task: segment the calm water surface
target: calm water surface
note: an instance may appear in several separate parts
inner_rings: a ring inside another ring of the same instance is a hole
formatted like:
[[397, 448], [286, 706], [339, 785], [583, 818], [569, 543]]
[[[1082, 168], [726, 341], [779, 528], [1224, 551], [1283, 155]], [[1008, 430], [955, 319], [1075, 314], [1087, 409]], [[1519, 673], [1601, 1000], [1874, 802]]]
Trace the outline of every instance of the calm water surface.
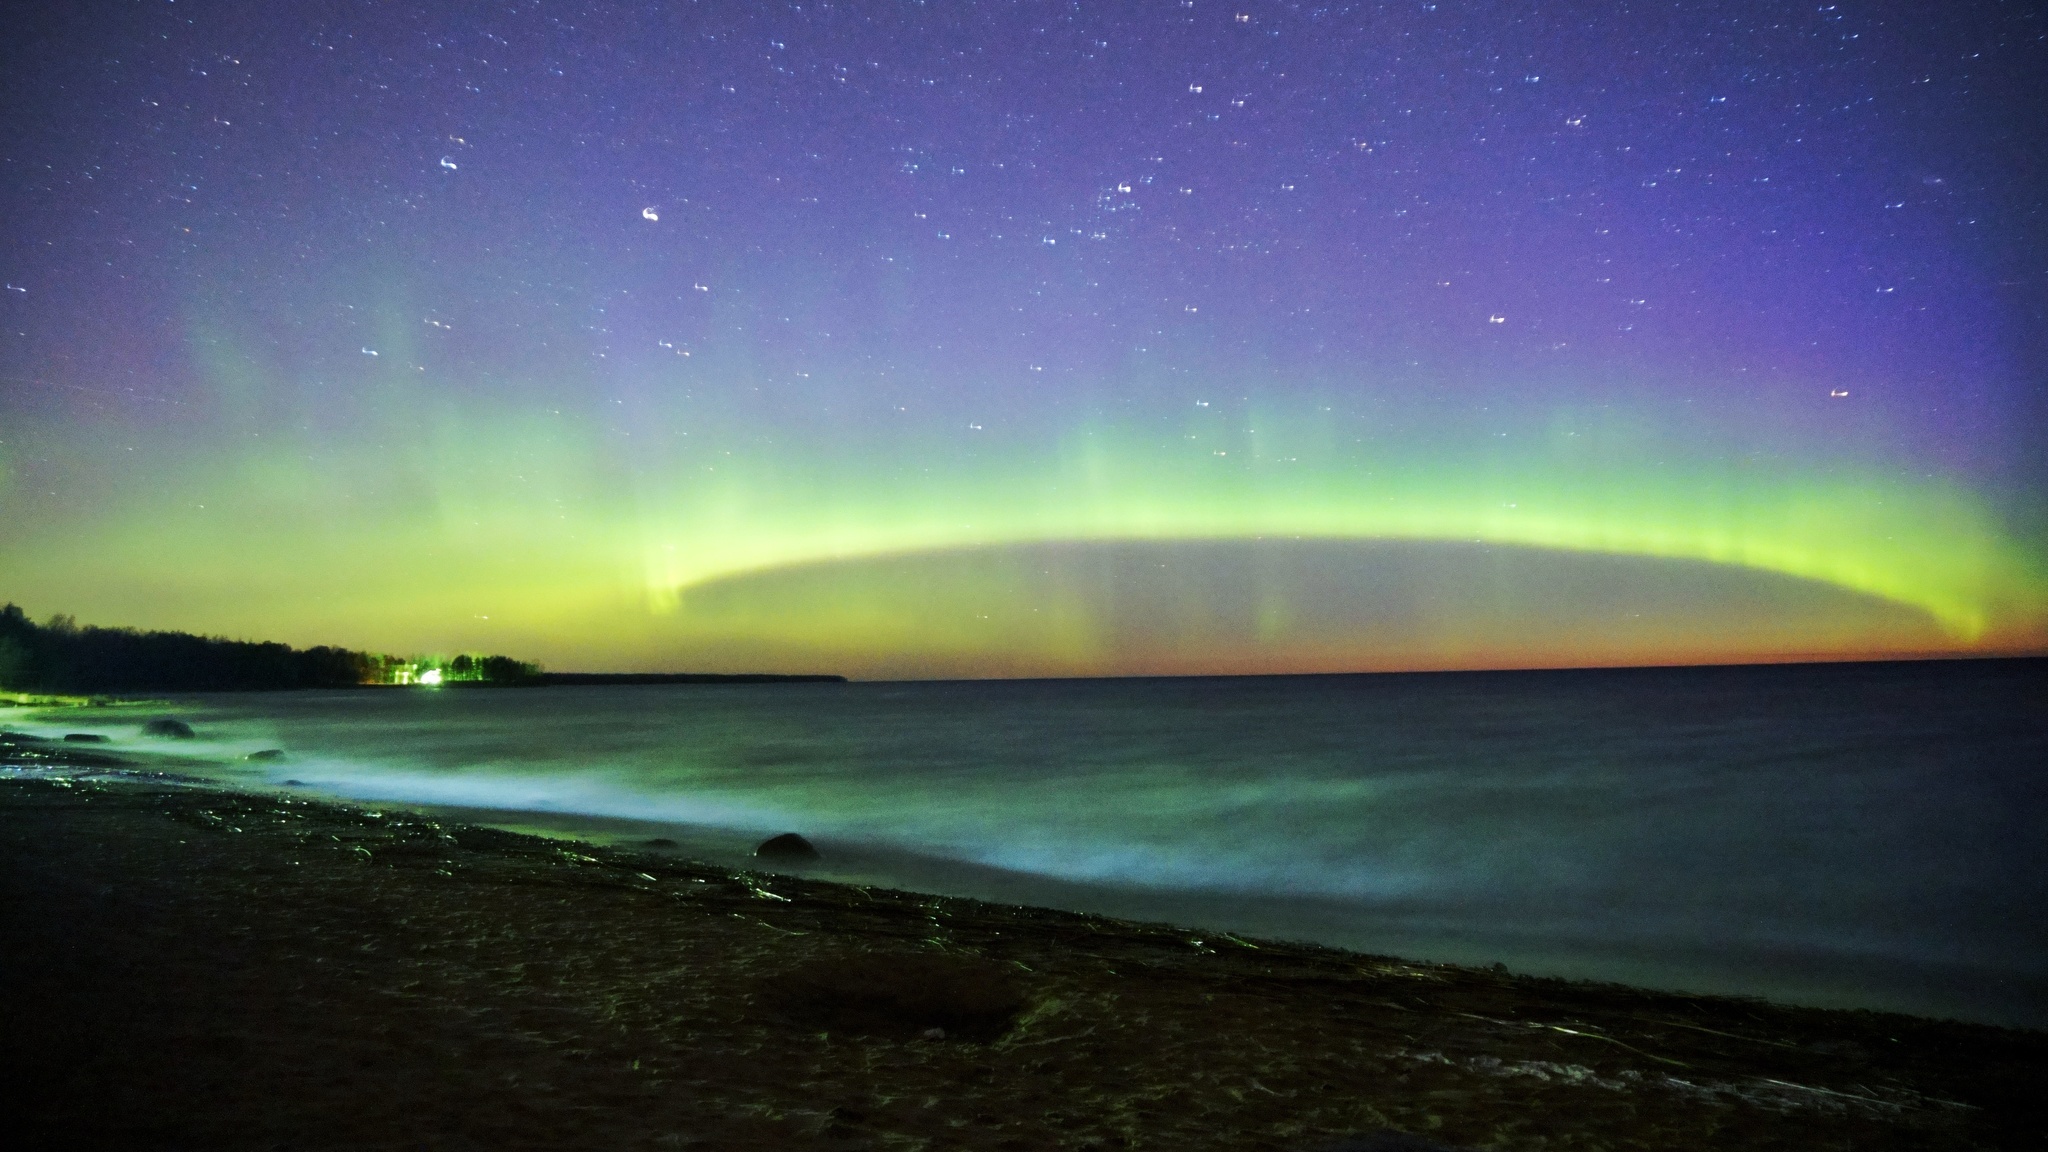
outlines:
[[[1201, 929], [1299, 938], [1413, 958], [1503, 964], [1522, 971], [2048, 1027], [2048, 662], [2001, 662], [1336, 677], [378, 691], [191, 697], [172, 706], [202, 737], [177, 749], [209, 758], [223, 777], [371, 801], [492, 810], [496, 822], [622, 841], [669, 835], [693, 855], [736, 863], [765, 834], [797, 829], [826, 850], [821, 876], [1172, 921]], [[136, 732], [147, 715], [130, 710], [15, 717], [16, 728], [101, 730], [129, 749], [165, 748]], [[239, 759], [267, 746], [289, 754], [274, 764]]]

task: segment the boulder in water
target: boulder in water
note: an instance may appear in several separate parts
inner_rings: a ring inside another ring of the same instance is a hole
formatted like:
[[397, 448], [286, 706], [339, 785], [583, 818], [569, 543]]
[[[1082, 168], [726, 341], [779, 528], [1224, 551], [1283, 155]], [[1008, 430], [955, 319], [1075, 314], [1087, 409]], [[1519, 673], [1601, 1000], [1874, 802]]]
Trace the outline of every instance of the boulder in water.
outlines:
[[63, 738], [65, 742], [76, 743], [107, 743], [111, 742], [109, 737], [101, 734], [91, 733], [67, 733]]
[[286, 753], [281, 749], [272, 748], [261, 750], [248, 754], [246, 759], [250, 761], [268, 762], [284, 760]]
[[149, 721], [142, 727], [143, 734], [147, 736], [180, 739], [192, 739], [197, 735], [188, 724], [173, 718], [157, 718]]
[[761, 860], [779, 863], [801, 863], [818, 861], [822, 857], [814, 845], [801, 835], [791, 832], [775, 836], [758, 845], [753, 855]]

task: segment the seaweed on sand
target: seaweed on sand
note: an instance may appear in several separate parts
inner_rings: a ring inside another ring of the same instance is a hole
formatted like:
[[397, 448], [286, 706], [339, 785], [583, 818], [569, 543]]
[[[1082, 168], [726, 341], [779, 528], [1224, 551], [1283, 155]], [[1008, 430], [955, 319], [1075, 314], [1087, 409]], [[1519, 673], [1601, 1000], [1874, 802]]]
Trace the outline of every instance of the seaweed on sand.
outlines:
[[822, 1029], [865, 1035], [992, 1042], [1006, 1033], [1030, 1004], [1016, 969], [977, 957], [931, 952], [895, 952], [891, 951], [820, 957], [774, 979], [764, 993], [800, 1023]]

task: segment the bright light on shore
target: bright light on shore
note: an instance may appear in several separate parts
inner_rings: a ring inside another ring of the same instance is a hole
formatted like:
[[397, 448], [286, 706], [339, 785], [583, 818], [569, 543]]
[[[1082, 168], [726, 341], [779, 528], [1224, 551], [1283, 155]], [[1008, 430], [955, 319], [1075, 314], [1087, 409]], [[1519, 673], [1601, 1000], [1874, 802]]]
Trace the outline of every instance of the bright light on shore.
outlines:
[[419, 675], [419, 683], [426, 686], [439, 686], [442, 682], [442, 672], [438, 669], [427, 669]]

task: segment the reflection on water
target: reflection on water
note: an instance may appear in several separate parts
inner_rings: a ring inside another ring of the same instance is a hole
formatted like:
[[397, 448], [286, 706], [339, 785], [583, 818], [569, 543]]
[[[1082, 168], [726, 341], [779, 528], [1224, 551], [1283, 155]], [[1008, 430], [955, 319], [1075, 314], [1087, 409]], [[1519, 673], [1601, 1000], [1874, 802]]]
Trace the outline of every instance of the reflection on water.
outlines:
[[[494, 810], [499, 821], [622, 840], [667, 835], [695, 854], [737, 862], [760, 835], [797, 829], [826, 848], [825, 875], [1293, 937], [1420, 958], [1506, 964], [1516, 970], [2048, 1025], [2047, 709], [2048, 663], [2008, 662], [1298, 678], [635, 687], [210, 696], [176, 703], [197, 740], [149, 740], [135, 710], [16, 716], [16, 728], [104, 731], [122, 751], [156, 749], [207, 760], [224, 776], [363, 799]], [[275, 746], [284, 760], [245, 759]]]

